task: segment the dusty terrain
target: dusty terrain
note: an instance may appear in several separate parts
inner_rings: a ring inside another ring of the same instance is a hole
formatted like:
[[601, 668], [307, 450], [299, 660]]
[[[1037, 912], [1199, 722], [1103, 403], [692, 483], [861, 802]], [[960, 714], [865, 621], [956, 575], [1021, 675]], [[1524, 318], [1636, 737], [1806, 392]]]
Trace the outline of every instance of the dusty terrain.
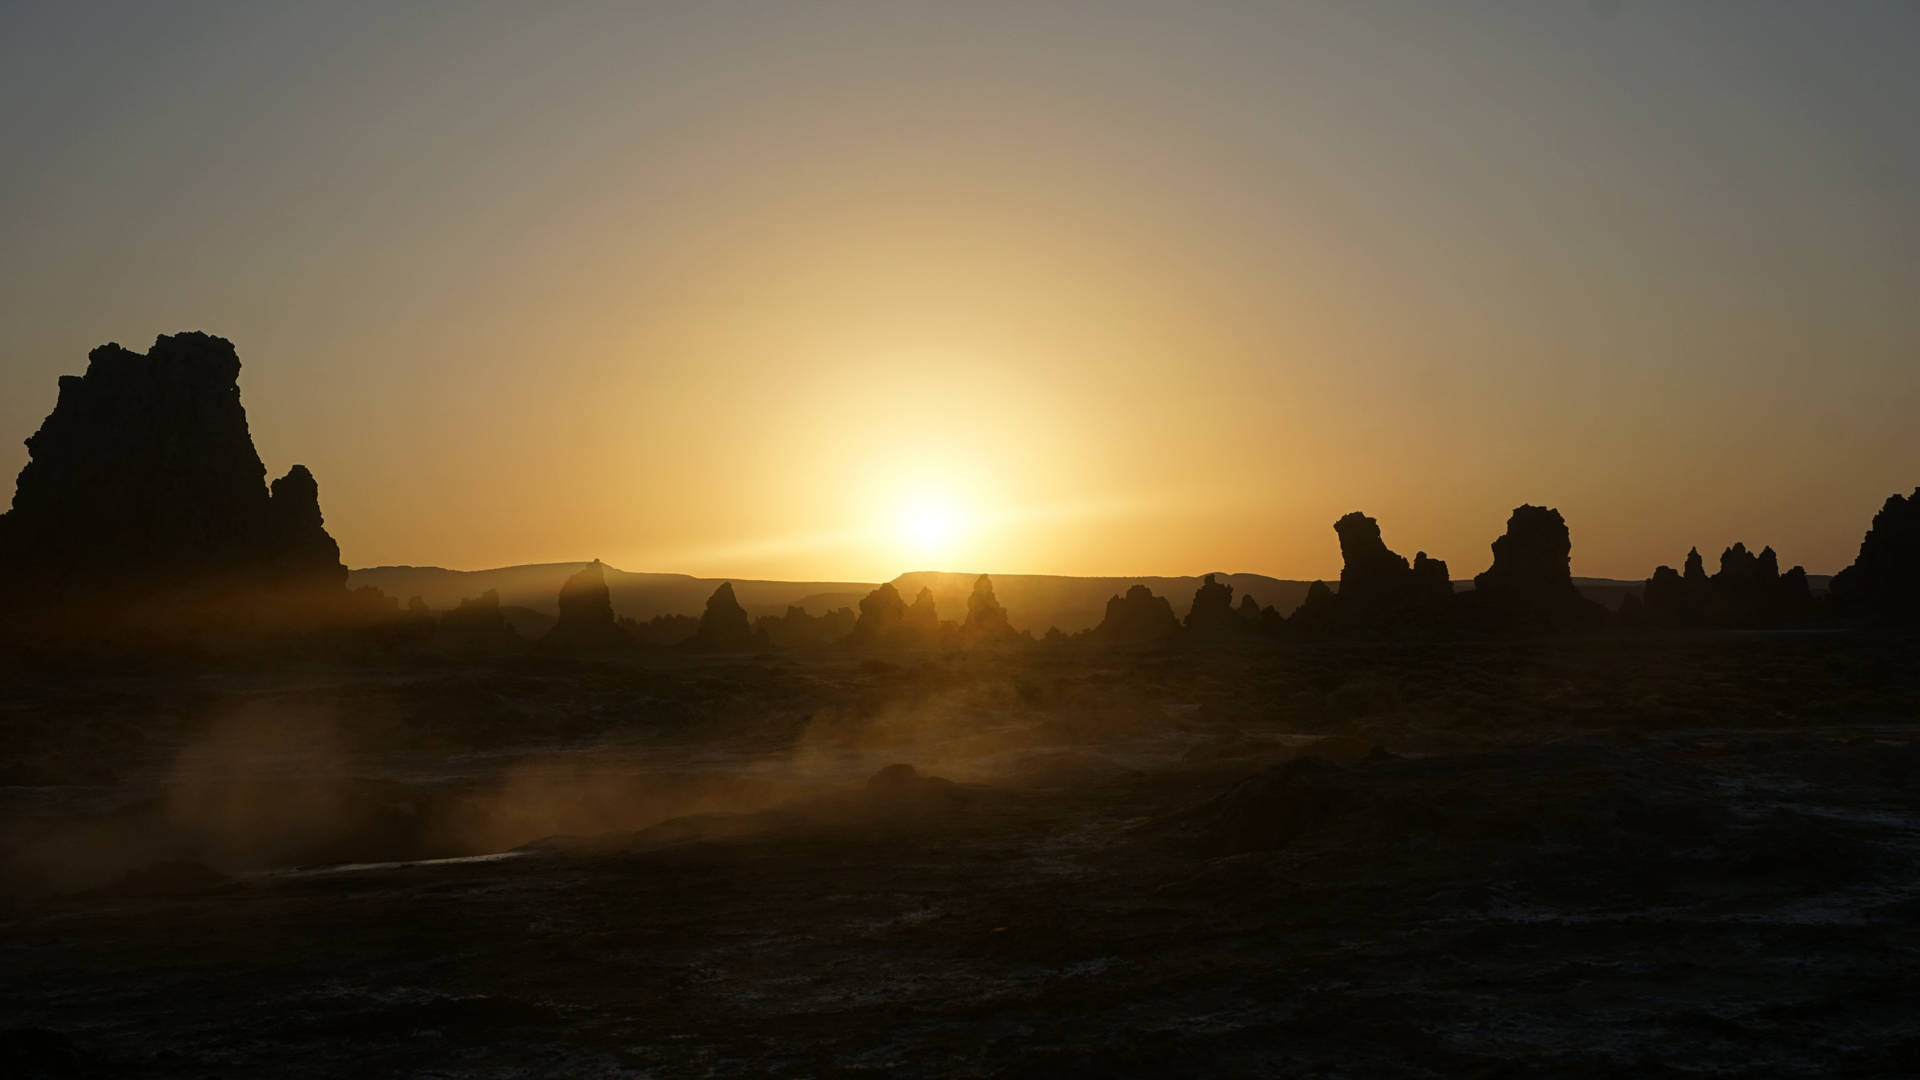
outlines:
[[1677, 635], [1537, 643], [1266, 645], [1200, 650], [1036, 649], [1014, 655], [463, 662], [417, 659], [5, 672], [0, 765], [0, 1071], [12, 1076], [1453, 1075], [1911, 1075], [1920, 1070], [1920, 742], [1920, 651], [1911, 639], [1830, 633]]

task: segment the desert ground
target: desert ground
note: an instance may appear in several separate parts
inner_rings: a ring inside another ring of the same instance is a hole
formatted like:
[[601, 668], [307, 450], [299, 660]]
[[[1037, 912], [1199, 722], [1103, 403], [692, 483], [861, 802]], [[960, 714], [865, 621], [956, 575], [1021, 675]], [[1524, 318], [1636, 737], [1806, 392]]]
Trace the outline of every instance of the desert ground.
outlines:
[[12, 1076], [1323, 1076], [1914, 1075], [1920, 1068], [1920, 644], [1910, 637], [1831, 632], [1646, 634], [1557, 639], [1113, 649], [1069, 645], [987, 653], [698, 657], [664, 652], [611, 660], [386, 656], [7, 671], [0, 685], [0, 971], [0, 1071]]

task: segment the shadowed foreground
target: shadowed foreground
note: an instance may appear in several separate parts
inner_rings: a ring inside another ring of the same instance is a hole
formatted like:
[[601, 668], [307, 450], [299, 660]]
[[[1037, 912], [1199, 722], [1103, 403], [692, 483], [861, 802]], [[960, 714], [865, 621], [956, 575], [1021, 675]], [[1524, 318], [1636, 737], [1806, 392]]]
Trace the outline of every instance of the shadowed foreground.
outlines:
[[[84, 691], [71, 681], [14, 681], [5, 705], [19, 745], [5, 793], [10, 899], [0, 918], [1, 1006], [18, 1075], [435, 1075], [1246, 1075], [1611, 1075], [1714, 1070], [1727, 1075], [1910, 1074], [1920, 1060], [1920, 1024], [1911, 1016], [1920, 889], [1914, 642], [1839, 633], [1139, 652], [1044, 650], [1015, 656], [724, 662], [688, 658], [126, 676]], [[293, 870], [298, 862], [376, 862], [514, 851], [508, 859]]]

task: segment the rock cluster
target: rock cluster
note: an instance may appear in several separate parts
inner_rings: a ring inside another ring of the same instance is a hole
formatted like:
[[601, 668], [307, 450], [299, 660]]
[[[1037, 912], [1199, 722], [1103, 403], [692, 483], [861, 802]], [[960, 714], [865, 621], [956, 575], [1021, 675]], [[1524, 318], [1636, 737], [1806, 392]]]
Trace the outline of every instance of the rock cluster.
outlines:
[[18, 479], [11, 510], [0, 518], [0, 582], [12, 598], [71, 597], [76, 589], [97, 589], [127, 600], [155, 590], [225, 595], [235, 590], [312, 590], [343, 596], [346, 573], [336, 544], [324, 529], [314, 477], [299, 464], [267, 487], [264, 467], [253, 445], [237, 384], [241, 362], [226, 339], [192, 332], [160, 336], [145, 355], [111, 343], [92, 350], [85, 374], [61, 377], [56, 406], [27, 444], [31, 457]]
[[1920, 620], [1920, 487], [1909, 497], [1891, 495], [1876, 515], [1862, 541], [1855, 562], [1836, 575], [1831, 585], [1832, 598], [1841, 616], [1880, 622], [1910, 623]]
[[1747, 627], [1786, 625], [1806, 620], [1815, 608], [1806, 571], [1798, 565], [1782, 574], [1775, 551], [1769, 546], [1756, 555], [1737, 542], [1722, 553], [1719, 572], [1707, 577], [1697, 548], [1691, 549], [1680, 573], [1665, 565], [1658, 567], [1645, 585], [1638, 617], [1649, 625]]

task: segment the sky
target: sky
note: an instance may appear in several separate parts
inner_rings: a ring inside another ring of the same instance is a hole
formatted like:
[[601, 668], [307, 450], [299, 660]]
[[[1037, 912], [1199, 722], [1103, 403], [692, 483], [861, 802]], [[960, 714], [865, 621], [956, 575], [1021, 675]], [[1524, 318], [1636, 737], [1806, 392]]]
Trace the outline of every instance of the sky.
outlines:
[[253, 436], [272, 476], [306, 463], [346, 563], [478, 567], [599, 557], [626, 570], [871, 582], [916, 569], [1115, 575], [1234, 571], [1313, 579], [1340, 571], [1333, 520], [1355, 508], [1379, 518], [1389, 547], [1446, 558], [1456, 578], [1482, 571], [1509, 512], [1524, 501], [1558, 507], [1571, 525], [1575, 574], [1632, 578], [1739, 540], [1820, 574], [1847, 565], [1880, 502], [1920, 481], [1920, 6], [1906, 2], [1668, 2], [814, 3], [6, 4], [0, 15], [0, 465], [12, 476], [63, 375], [83, 371], [91, 347], [198, 328], [234, 341]]

